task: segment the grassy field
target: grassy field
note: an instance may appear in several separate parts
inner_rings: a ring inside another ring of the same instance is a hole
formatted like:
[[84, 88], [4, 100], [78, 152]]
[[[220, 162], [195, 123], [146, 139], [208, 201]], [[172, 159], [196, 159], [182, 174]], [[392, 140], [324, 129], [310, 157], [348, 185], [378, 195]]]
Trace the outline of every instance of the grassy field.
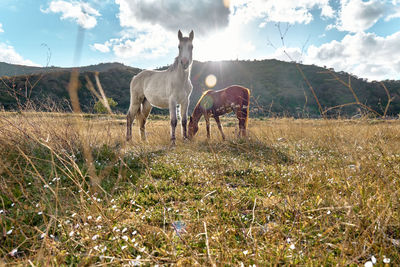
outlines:
[[223, 142], [215, 125], [212, 125], [212, 140], [206, 141], [204, 122], [193, 142], [183, 142], [179, 133], [176, 147], [169, 146], [169, 121], [152, 118], [148, 123], [148, 143], [139, 142], [138, 127], [134, 125], [134, 141], [125, 143], [125, 121], [123, 116], [103, 117], [42, 113], [11, 113], [1, 112], [0, 117], [0, 232], [0, 264], [41, 266], [56, 265], [206, 265], [229, 266], [302, 265], [363, 265], [369, 261], [381, 265], [400, 265], [400, 121], [362, 120], [333, 120], [249, 119], [249, 139], [239, 141], [235, 136], [237, 122], [229, 117], [223, 120], [227, 141]]

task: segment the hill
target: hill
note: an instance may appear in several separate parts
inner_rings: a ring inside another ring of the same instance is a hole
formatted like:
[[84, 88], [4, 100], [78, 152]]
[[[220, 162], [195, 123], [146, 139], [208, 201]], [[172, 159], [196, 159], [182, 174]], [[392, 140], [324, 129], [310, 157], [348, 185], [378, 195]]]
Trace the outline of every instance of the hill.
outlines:
[[[217, 78], [216, 90], [233, 84], [239, 84], [247, 87], [252, 91], [251, 108], [252, 116], [275, 116], [316, 117], [320, 116], [318, 105], [309, 87], [299, 71], [295, 63], [284, 62], [275, 60], [263, 60], [259, 61], [236, 61], [202, 62], [194, 61], [191, 78], [194, 88], [191, 98], [190, 111], [206, 88], [204, 81], [208, 74], [214, 74]], [[23, 106], [28, 98], [37, 108], [46, 110], [55, 103], [62, 109], [68, 109], [69, 105], [67, 87], [69, 80], [71, 69], [56, 68], [44, 69], [18, 66], [14, 66], [16, 71], [30, 71], [35, 70], [36, 73], [10, 77], [3, 77], [0, 86], [0, 103], [6, 110], [17, 109], [18, 105]], [[334, 78], [336, 77], [346, 83], [350, 83], [352, 88], [360, 103], [380, 114], [384, 113], [388, 99], [386, 92], [382, 84], [365, 80], [343, 72], [337, 72], [313, 65], [299, 65], [312, 86], [323, 110], [340, 105], [354, 102], [355, 98], [350, 89]], [[98, 70], [101, 82], [107, 96], [112, 98], [118, 102], [116, 112], [125, 113], [129, 106], [129, 84], [132, 77], [141, 70], [116, 63], [108, 63], [79, 68], [81, 72], [79, 77], [80, 87], [79, 94], [82, 110], [86, 112], [92, 112], [95, 98], [86, 87], [85, 74], [93, 79], [93, 72]], [[386, 114], [396, 117], [400, 112], [400, 81], [384, 81], [392, 100]], [[355, 105], [346, 105], [342, 107], [330, 110], [327, 114], [331, 116], [343, 115], [352, 116], [366, 110]], [[167, 112], [154, 109], [153, 113]]]
[[[52, 67], [39, 67], [19, 65], [11, 64], [3, 62], [0, 62], [0, 77], [7, 76], [29, 75], [32, 74], [45, 73], [59, 71], [71, 71], [75, 68], [65, 68], [50, 66]], [[122, 68], [125, 66], [120, 63], [100, 63], [100, 64], [81, 67], [77, 68], [81, 71], [96, 71], [100, 72], [109, 70], [115, 68]]]

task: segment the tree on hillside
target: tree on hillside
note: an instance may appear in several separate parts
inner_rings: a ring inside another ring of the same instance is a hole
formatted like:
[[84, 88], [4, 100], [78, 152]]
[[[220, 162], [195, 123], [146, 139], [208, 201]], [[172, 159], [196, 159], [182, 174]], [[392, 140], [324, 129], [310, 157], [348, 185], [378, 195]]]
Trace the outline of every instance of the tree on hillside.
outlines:
[[[108, 112], [106, 107], [103, 105], [102, 101], [98, 100], [95, 104], [94, 106], [94, 110], [98, 113], [103, 113], [103, 114]], [[109, 103], [110, 108], [112, 108], [116, 107], [118, 103], [116, 101], [109, 97], [107, 97], [108, 105]]]

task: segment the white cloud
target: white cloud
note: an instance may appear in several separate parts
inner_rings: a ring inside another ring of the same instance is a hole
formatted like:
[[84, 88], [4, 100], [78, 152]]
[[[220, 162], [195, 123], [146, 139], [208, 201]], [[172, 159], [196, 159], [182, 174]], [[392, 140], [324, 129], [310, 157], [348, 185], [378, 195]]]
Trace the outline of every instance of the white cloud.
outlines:
[[153, 0], [116, 0], [120, 10], [119, 17], [121, 26], [133, 28], [140, 31], [148, 30], [155, 26], [159, 26], [168, 31], [176, 32], [180, 29], [187, 31], [194, 30], [199, 35], [204, 35], [222, 28], [225, 28], [228, 24], [230, 11], [229, 7], [225, 6], [223, 1], [207, 0], [190, 0], [186, 1], [174, 0], [165, 1]]
[[368, 78], [373, 80], [394, 79], [400, 79], [400, 51], [397, 46], [400, 42], [400, 31], [384, 38], [373, 33], [369, 33], [359, 32], [355, 34], [348, 34], [340, 41], [332, 41], [317, 47], [312, 45], [308, 48], [307, 53], [304, 58], [304, 62], [309, 64], [324, 65], [340, 70], [355, 74], [360, 77]]
[[255, 50], [253, 43], [240, 39], [244, 23], [252, 19], [259, 18], [264, 19], [258, 27], [265, 27], [267, 21], [280, 21], [294, 23], [309, 23], [313, 18], [310, 10], [320, 9], [322, 17], [331, 17], [335, 13], [329, 4], [329, 0], [268, 0], [232, 0], [228, 1], [200, 0], [179, 1], [175, 0], [166, 1], [150, 0], [114, 0], [119, 7], [119, 15], [120, 25], [125, 29], [122, 34], [123, 38], [111, 39], [103, 44], [95, 44], [91, 47], [97, 51], [106, 52], [112, 50], [116, 56], [122, 59], [131, 58], [155, 58], [167, 55], [176, 47], [177, 42], [176, 33], [178, 29], [188, 32], [193, 29], [195, 33], [194, 49], [194, 58], [201, 60], [209, 60], [228, 59], [251, 56], [251, 51]]
[[367, 2], [360, 0], [341, 0], [341, 5], [340, 10], [338, 14], [338, 19], [336, 27], [337, 29], [342, 31], [357, 32], [366, 30], [373, 26], [385, 13], [385, 7], [383, 3], [377, 0], [371, 0]]
[[167, 1], [149, 0], [115, 0], [116, 4], [119, 5], [119, 12], [118, 17], [123, 30], [120, 34], [123, 37], [111, 39], [102, 44], [92, 44], [92, 49], [102, 52], [112, 51], [120, 59], [124, 61], [129, 60], [151, 59], [163, 57], [170, 53], [174, 48], [177, 52], [178, 39], [176, 34], [180, 28], [186, 37], [190, 30], [194, 30], [195, 36], [195, 48], [199, 39], [208, 37], [214, 33], [227, 28], [229, 23], [229, 19], [230, 11], [229, 6], [224, 6], [224, 1], [206, 0], [191, 0], [187, 1], [171, 0]]
[[96, 17], [100, 16], [100, 13], [95, 9], [90, 6], [90, 4], [78, 1], [70, 1], [56, 0], [52, 1], [47, 9], [40, 9], [44, 13], [61, 13], [61, 20], [68, 19], [73, 20], [82, 27], [86, 29], [90, 29], [96, 26], [97, 22]]
[[395, 7], [394, 10], [394, 12], [393, 12], [385, 18], [385, 21], [388, 21], [392, 19], [400, 18], [400, 7]]
[[309, 24], [313, 19], [311, 12], [314, 9], [321, 9], [321, 16], [324, 17], [330, 18], [334, 16], [334, 12], [332, 8], [329, 4], [329, 0], [276, 0], [251, 0], [247, 1], [241, 0], [232, 0], [231, 2], [234, 15], [239, 17], [245, 23], [253, 19], [258, 18], [264, 19], [267, 21], [295, 23], [300, 23]]
[[112, 49], [117, 57], [123, 59], [147, 59], [160, 57], [166, 55], [173, 46], [177, 49], [178, 41], [178, 37], [168, 32], [166, 32], [161, 29], [156, 27], [156, 28], [149, 32], [141, 33], [137, 34], [133, 33], [133, 34], [126, 33], [125, 36], [119, 39], [112, 39], [109, 41], [112, 46]]
[[100, 52], [105, 53], [110, 52], [110, 49], [111, 43], [107, 41], [107, 42], [103, 44], [97, 43], [94, 44], [90, 46], [93, 50], [96, 50]]
[[1, 22], [0, 25], [0, 33], [4, 32], [3, 26]]
[[36, 64], [29, 60], [23, 59], [23, 57], [15, 51], [14, 47], [11, 46], [3, 43], [0, 43], [0, 62], [4, 62], [12, 64], [26, 65], [33, 66], [38, 66], [40, 65]]

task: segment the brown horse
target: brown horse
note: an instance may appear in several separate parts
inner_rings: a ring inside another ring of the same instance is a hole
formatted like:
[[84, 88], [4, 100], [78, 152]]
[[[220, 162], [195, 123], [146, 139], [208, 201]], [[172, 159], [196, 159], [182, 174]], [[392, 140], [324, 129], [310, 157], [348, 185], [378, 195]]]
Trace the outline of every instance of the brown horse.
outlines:
[[233, 111], [236, 115], [239, 121], [239, 136], [242, 137], [246, 136], [246, 131], [248, 118], [250, 93], [249, 89], [238, 85], [234, 85], [218, 91], [209, 90], [203, 93], [196, 106], [189, 121], [188, 136], [190, 140], [198, 131], [198, 122], [203, 114], [206, 122], [207, 138], [210, 138], [210, 124], [209, 119], [211, 115], [215, 120], [221, 133], [223, 140], [225, 140], [225, 136], [223, 132], [219, 117], [220, 116]]

